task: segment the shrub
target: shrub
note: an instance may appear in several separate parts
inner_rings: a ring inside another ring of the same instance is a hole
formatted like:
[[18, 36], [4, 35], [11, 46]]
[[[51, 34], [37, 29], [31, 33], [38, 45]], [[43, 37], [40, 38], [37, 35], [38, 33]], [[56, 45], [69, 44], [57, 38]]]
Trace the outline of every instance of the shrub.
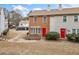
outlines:
[[55, 32], [48, 32], [46, 35], [46, 40], [58, 40], [59, 38], [59, 33]]
[[79, 34], [74, 35], [76, 34], [68, 34], [67, 37], [68, 40], [71, 41], [75, 42], [79, 42]]
[[75, 38], [75, 41], [78, 42], [79, 42], [79, 34], [77, 34]]
[[7, 34], [9, 30], [10, 29], [6, 29], [3, 33], [3, 35], [7, 35]]
[[69, 41], [73, 41], [74, 39], [74, 38], [73, 34], [67, 34], [67, 36], [66, 36]]
[[26, 38], [26, 39], [31, 40], [40, 40], [41, 38], [42, 37], [38, 34], [31, 34], [27, 37]]

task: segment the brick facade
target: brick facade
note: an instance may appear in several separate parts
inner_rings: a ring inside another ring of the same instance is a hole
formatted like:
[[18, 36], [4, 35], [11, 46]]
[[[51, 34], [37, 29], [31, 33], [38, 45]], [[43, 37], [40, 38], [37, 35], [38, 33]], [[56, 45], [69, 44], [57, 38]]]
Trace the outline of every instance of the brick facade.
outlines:
[[[43, 20], [43, 16], [37, 16], [37, 21], [35, 22], [33, 21], [34, 17], [35, 16], [30, 16], [29, 19], [29, 29], [30, 27], [29, 31], [31, 34], [31, 27], [35, 27], [46, 28], [46, 33], [49, 32], [49, 28], [50, 24], [49, 25], [50, 21], [50, 16], [46, 16], [47, 20], [47, 22], [43, 22], [42, 18]], [[41, 34], [41, 33], [40, 32], [40, 34]]]

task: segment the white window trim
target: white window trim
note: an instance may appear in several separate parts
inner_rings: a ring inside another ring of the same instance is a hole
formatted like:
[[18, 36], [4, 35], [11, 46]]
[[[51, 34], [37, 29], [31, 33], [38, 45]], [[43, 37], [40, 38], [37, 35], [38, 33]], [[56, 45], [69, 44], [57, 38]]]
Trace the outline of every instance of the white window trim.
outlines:
[[[39, 28], [40, 29], [40, 33], [37, 31], [37, 33], [36, 34], [40, 34], [41, 33], [41, 28]], [[38, 28], [37, 28], [38, 29]]]
[[35, 32], [33, 33], [32, 30], [34, 28], [31, 28], [31, 34], [34, 34], [35, 34]]
[[[47, 20], [47, 16], [43, 16], [42, 18], [42, 22], [45, 23], [49, 22]], [[44, 17], [46, 17], [46, 21], [44, 21]]]
[[[77, 29], [75, 29], [75, 33], [77, 33]], [[73, 28], [72, 30], [72, 35], [73, 33]]]
[[32, 30], [31, 28], [31, 33], [32, 34], [41, 34], [41, 27], [40, 29], [40, 33], [36, 32], [37, 30], [35, 29], [39, 27], [34, 27], [36, 28], [32, 27], [30, 27], [33, 28], [35, 32], [33, 33]]
[[33, 21], [34, 23], [37, 22], [37, 18], [35, 22], [35, 17], [36, 17], [38, 16], [33, 16]]
[[[74, 15], [73, 18], [73, 22], [79, 22], [79, 16], [78, 15]], [[74, 21], [74, 16], [77, 16], [78, 17], [78, 21]]]
[[66, 16], [66, 22], [63, 21], [64, 17], [63, 19], [64, 16], [62, 16], [62, 22], [65, 23], [68, 21], [68, 16]]

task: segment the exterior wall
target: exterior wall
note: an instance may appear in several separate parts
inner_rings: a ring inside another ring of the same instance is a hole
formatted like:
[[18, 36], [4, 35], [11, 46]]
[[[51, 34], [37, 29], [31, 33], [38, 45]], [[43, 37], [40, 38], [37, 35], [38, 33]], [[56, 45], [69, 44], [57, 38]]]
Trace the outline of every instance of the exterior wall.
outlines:
[[[37, 16], [37, 22], [33, 22], [33, 18], [34, 20], [33, 16], [30, 16], [29, 19], [29, 27], [32, 28], [30, 27], [35, 28], [46, 28], [47, 29], [46, 32], [49, 32], [49, 28], [50, 24], [49, 26], [50, 20], [50, 16], [47, 16], [47, 22], [45, 24], [42, 20], [42, 16]], [[31, 32], [30, 31], [30, 33], [31, 33]], [[40, 32], [40, 34], [41, 34], [41, 33]]]
[[4, 10], [2, 8], [0, 18], [0, 36], [3, 32], [4, 31], [8, 29], [8, 19], [5, 19]]
[[4, 20], [3, 9], [2, 8], [1, 13], [0, 17], [1, 15], [0, 20], [0, 32], [1, 34], [4, 30]]
[[19, 22], [19, 27], [29, 27], [29, 25], [26, 21], [23, 21]]
[[72, 29], [79, 29], [79, 14], [78, 17], [78, 22], [74, 22], [74, 15], [67, 15], [67, 21], [65, 22], [63, 22], [63, 16], [51, 16], [50, 19], [50, 31], [55, 31], [60, 33], [60, 28], [66, 28], [66, 33], [72, 33]]
[[0, 14], [0, 36], [1, 34], [1, 12]]

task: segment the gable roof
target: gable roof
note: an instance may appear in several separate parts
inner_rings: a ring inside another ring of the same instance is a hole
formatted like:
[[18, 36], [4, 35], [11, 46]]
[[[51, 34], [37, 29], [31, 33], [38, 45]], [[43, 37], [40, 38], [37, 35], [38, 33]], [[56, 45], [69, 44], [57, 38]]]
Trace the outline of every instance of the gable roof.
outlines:
[[58, 9], [51, 9], [50, 11], [44, 10], [40, 10], [32, 11], [27, 15], [31, 16], [35, 16], [48, 15], [56, 15], [69, 14], [79, 14], [79, 8], [64, 8], [60, 10]]

